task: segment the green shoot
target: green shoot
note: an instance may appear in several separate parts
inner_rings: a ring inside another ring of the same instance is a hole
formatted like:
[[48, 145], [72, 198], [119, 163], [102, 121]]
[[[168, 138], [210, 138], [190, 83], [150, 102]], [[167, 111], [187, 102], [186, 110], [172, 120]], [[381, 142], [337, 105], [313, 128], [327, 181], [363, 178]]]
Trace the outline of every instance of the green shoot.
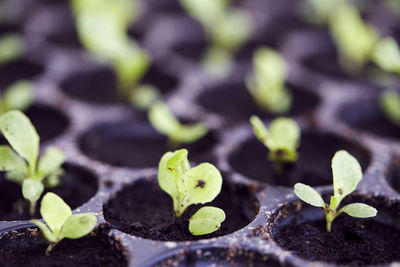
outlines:
[[[202, 63], [205, 70], [210, 74], [216, 77], [223, 77], [228, 73], [232, 66], [232, 54], [249, 38], [253, 25], [249, 14], [243, 10], [231, 7], [230, 0], [181, 0], [181, 4], [192, 17], [200, 22], [205, 29], [206, 33], [212, 44], [209, 51], [207, 51]], [[211, 65], [216, 62], [215, 66]]]
[[12, 110], [19, 110], [23, 111], [27, 109], [31, 104], [33, 100], [33, 93], [32, 84], [27, 81], [19, 81], [12, 84], [3, 94], [2, 98], [0, 98], [0, 115]]
[[299, 158], [296, 150], [298, 148], [301, 132], [299, 126], [293, 119], [287, 118], [278, 118], [271, 122], [269, 129], [267, 129], [261, 120], [256, 116], [252, 116], [250, 119], [256, 138], [266, 146], [269, 150], [268, 160], [274, 162], [276, 171], [282, 172], [283, 163], [294, 162]]
[[307, 0], [308, 7], [309, 6], [312, 10], [312, 14], [309, 14], [309, 18], [316, 23], [322, 25], [324, 25], [328, 23], [330, 19], [330, 17], [335, 10], [335, 8], [338, 2], [338, 0], [326, 0], [322, 1], [318, 0]]
[[249, 91], [257, 105], [261, 108], [273, 114], [282, 114], [288, 112], [291, 106], [292, 100], [292, 96], [285, 86], [285, 81], [287, 77], [287, 66], [284, 58], [277, 52], [269, 48], [260, 48], [255, 53], [253, 57], [253, 75], [248, 76], [246, 79], [246, 84]]
[[381, 94], [380, 103], [381, 108], [388, 119], [389, 120], [394, 124], [400, 126], [400, 95], [399, 93], [395, 91], [391, 91], [387, 90]]
[[41, 202], [40, 213], [45, 223], [42, 222], [36, 219], [32, 219], [31, 222], [40, 228], [45, 238], [50, 244], [46, 250], [46, 255], [48, 255], [55, 246], [64, 238], [74, 239], [78, 239], [90, 233], [96, 225], [97, 221], [96, 217], [94, 213], [88, 213], [74, 214], [73, 216], [71, 209], [60, 197], [53, 193], [46, 193]]
[[22, 38], [19, 35], [15, 34], [8, 34], [0, 38], [0, 65], [2, 65], [11, 61], [19, 57], [20, 57], [23, 52], [24, 47], [23, 46]]
[[128, 0], [117, 0], [113, 1], [101, 0], [71, 0], [80, 39], [84, 46], [95, 55], [101, 59], [112, 63], [118, 80], [118, 86], [120, 95], [124, 99], [130, 100], [133, 105], [139, 102], [139, 106], [144, 103], [142, 99], [136, 100], [136, 86], [140, 80], [147, 71], [150, 65], [150, 58], [147, 52], [142, 49], [134, 41], [130, 39], [127, 33], [128, 28], [135, 18], [136, 14], [132, 11], [136, 10], [132, 5], [136, 2]]
[[326, 231], [331, 233], [332, 223], [337, 217], [343, 213], [345, 213], [353, 217], [362, 218], [367, 218], [376, 216], [377, 210], [369, 205], [361, 203], [355, 203], [349, 204], [338, 210], [341, 202], [345, 197], [353, 192], [356, 188], [363, 176], [361, 167], [357, 160], [346, 151], [342, 150], [335, 154], [332, 160], [333, 184], [334, 190], [334, 194], [330, 199], [330, 204], [325, 204], [324, 201], [320, 195], [316, 190], [309, 186], [298, 182], [294, 187], [294, 193], [303, 201], [313, 206], [322, 208], [325, 214], [326, 220]]
[[397, 73], [400, 74], [400, 49], [396, 41], [391, 37], [386, 37], [378, 42], [374, 50], [372, 58], [375, 63], [382, 69], [387, 72]]
[[[160, 188], [168, 194], [173, 199], [173, 208], [175, 217], [179, 218], [190, 205], [197, 204], [204, 204], [212, 201], [220, 193], [222, 185], [222, 177], [218, 169], [213, 165], [209, 163], [203, 163], [195, 167], [191, 168], [187, 157], [189, 153], [185, 148], [177, 151], [164, 154], [160, 161], [158, 171], [158, 181]], [[225, 219], [225, 215], [222, 209], [207, 206], [200, 209], [189, 219], [189, 231], [194, 235], [202, 235], [211, 233], [219, 229], [220, 225]]]
[[172, 146], [176, 147], [180, 144], [189, 144], [194, 142], [200, 139], [205, 136], [208, 132], [207, 127], [202, 123], [194, 123], [186, 125], [181, 124], [175, 117], [169, 109], [167, 105], [162, 102], [157, 102], [150, 107], [148, 115], [149, 120], [154, 128], [160, 133], [166, 135], [169, 139], [168, 143]]
[[330, 29], [340, 53], [340, 61], [344, 69], [350, 73], [358, 73], [371, 58], [375, 46], [379, 38], [377, 31], [374, 27], [364, 22], [359, 12], [356, 7], [345, 1], [343, 1], [336, 5], [336, 10], [331, 17], [330, 22]]
[[59, 149], [52, 147], [48, 148], [44, 154], [39, 159], [39, 137], [34, 127], [26, 116], [20, 111], [13, 110], [6, 113], [0, 117], [0, 130], [3, 135], [11, 146], [5, 145], [0, 146], [0, 170], [7, 172], [6, 178], [22, 186], [22, 191], [24, 198], [30, 201], [30, 214], [34, 213], [37, 201], [43, 192], [45, 187], [52, 187], [59, 184], [59, 177], [62, 173], [61, 165], [64, 163], [65, 158], [63, 153]]

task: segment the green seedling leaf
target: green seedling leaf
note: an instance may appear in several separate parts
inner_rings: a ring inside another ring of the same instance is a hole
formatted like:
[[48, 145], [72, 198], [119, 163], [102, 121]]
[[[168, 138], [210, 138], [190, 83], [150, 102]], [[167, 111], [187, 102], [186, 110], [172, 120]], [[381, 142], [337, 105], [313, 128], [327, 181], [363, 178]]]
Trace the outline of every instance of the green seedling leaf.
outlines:
[[344, 1], [337, 5], [336, 10], [331, 17], [330, 24], [330, 29], [336, 44], [338, 46], [340, 54], [340, 60], [344, 69], [351, 73], [358, 73], [370, 59], [379, 37], [375, 28], [365, 23], [361, 17], [357, 8], [346, 1]]
[[208, 234], [212, 233], [220, 229], [221, 223], [227, 218], [223, 210], [219, 208], [208, 206], [199, 209], [189, 220], [189, 230], [191, 234], [196, 236]]
[[296, 183], [294, 187], [294, 193], [303, 201], [313, 206], [320, 207], [324, 209], [325, 209], [325, 204], [322, 198], [316, 190], [309, 186], [301, 183]]
[[0, 146], [0, 160], [1, 164], [0, 165], [0, 171], [7, 171], [23, 170], [27, 171], [26, 168], [26, 163], [8, 146], [2, 145], [4, 146]]
[[374, 62], [381, 68], [387, 72], [400, 73], [400, 49], [396, 41], [392, 37], [388, 37], [379, 41], [376, 46], [374, 50], [373, 57]]
[[[334, 196], [336, 199], [338, 206], [342, 200], [342, 199], [354, 191], [361, 180], [363, 176], [361, 167], [356, 158], [355, 158], [346, 151], [342, 150], [337, 152], [336, 152], [332, 160], [333, 183], [334, 189]], [[338, 208], [335, 205], [334, 209]]]
[[388, 91], [383, 92], [380, 99], [380, 105], [386, 117], [393, 123], [399, 126], [400, 126], [400, 94], [394, 91], [386, 90]]
[[130, 100], [129, 102], [139, 109], [143, 109], [144, 110], [150, 108], [160, 97], [160, 93], [156, 87], [149, 85], [138, 85], [133, 91], [130, 96]]
[[299, 146], [300, 134], [300, 128], [294, 120], [287, 118], [278, 118], [273, 121], [270, 125], [269, 129], [266, 128], [260, 119], [256, 116], [252, 116], [250, 119], [254, 132], [257, 138], [261, 142], [270, 150], [269, 157], [270, 160], [276, 163], [276, 169], [280, 171], [282, 163], [287, 162], [293, 162], [297, 160], [298, 156], [296, 150]]
[[96, 217], [94, 213], [84, 213], [80, 214], [76, 214], [69, 217], [64, 224], [62, 230], [63, 234], [66, 238], [73, 239], [77, 239], [87, 235], [88, 234], [93, 230], [97, 222], [97, 221]]
[[7, 171], [6, 178], [22, 186], [22, 191], [24, 198], [29, 200], [31, 205], [31, 215], [35, 210], [36, 202], [40, 197], [44, 190], [44, 186], [43, 182], [46, 178], [46, 185], [53, 186], [58, 183], [58, 178], [62, 173], [60, 167], [63, 163], [65, 159], [64, 155], [60, 150], [53, 148], [49, 148], [40, 159], [38, 165], [39, 137], [34, 127], [26, 116], [21, 111], [13, 110], [6, 113], [0, 117], [0, 130], [11, 146], [13, 150], [7, 146], [0, 146], [0, 159], [3, 159], [3, 165], [0, 165], [3, 171]]
[[223, 17], [227, 10], [229, 5], [229, 0], [180, 0], [181, 3], [185, 10], [194, 18], [201, 22], [209, 32], [212, 32], [212, 28], [214, 27], [216, 22], [222, 17]]
[[292, 101], [292, 96], [286, 88], [285, 85], [285, 80], [287, 76], [287, 67], [284, 58], [277, 52], [269, 48], [260, 48], [255, 53], [253, 57], [253, 75], [248, 76], [246, 79], [246, 85], [256, 104], [260, 107], [274, 114], [279, 114], [286, 113], [290, 108]]
[[302, 200], [308, 204], [322, 208], [325, 214], [326, 220], [326, 228], [329, 233], [332, 227], [332, 223], [338, 216], [344, 212], [351, 216], [361, 218], [367, 218], [376, 216], [377, 210], [371, 206], [361, 203], [355, 203], [344, 206], [339, 212], [338, 208], [343, 198], [351, 193], [355, 190], [357, 185], [362, 178], [362, 173], [361, 168], [357, 160], [346, 151], [342, 150], [337, 152], [332, 159], [332, 166], [334, 185], [334, 195], [330, 197], [330, 205], [325, 204], [318, 192], [311, 187], [300, 183], [297, 183], [294, 188], [294, 193]]
[[0, 117], [0, 129], [4, 136], [10, 144], [15, 151], [23, 158], [28, 161], [30, 169], [30, 174], [33, 175], [36, 165], [38, 155], [39, 147], [39, 137], [34, 127], [29, 120], [22, 112], [14, 110], [6, 113]]
[[22, 40], [20, 36], [15, 34], [7, 34], [0, 39], [0, 65], [2, 65], [13, 60], [17, 58], [22, 54], [23, 50], [23, 44]]
[[201, 65], [206, 73], [214, 78], [223, 78], [227, 76], [231, 72], [233, 65], [232, 63], [233, 61], [232, 53], [223, 48], [214, 45], [208, 49], [203, 57]]
[[353, 217], [362, 218], [366, 218], [375, 217], [377, 214], [377, 210], [374, 208], [366, 204], [362, 203], [353, 203], [345, 206], [338, 212], [341, 213], [343, 212]]
[[47, 255], [54, 247], [54, 246], [64, 238], [76, 239], [85, 236], [93, 230], [96, 224], [96, 216], [92, 213], [85, 213], [72, 215], [70, 207], [59, 197], [53, 193], [47, 193], [43, 198], [41, 204], [40, 212], [46, 224], [34, 219], [30, 221], [39, 227], [42, 231], [45, 237], [50, 244], [46, 251]]
[[43, 178], [58, 171], [61, 167], [62, 164], [64, 163], [65, 159], [64, 153], [59, 149], [54, 147], [49, 147], [46, 151], [41, 157], [39, 161], [38, 173], [39, 173], [41, 178]]
[[218, 23], [212, 28], [213, 42], [216, 46], [221, 47], [229, 51], [234, 51], [238, 49], [249, 37], [251, 33], [252, 26], [252, 22], [250, 17], [248, 13], [240, 9], [233, 8], [226, 12], [223, 17], [219, 18]]
[[23, 180], [22, 187], [22, 193], [24, 198], [30, 201], [30, 213], [33, 214], [35, 210], [36, 206], [36, 203], [40, 197], [44, 190], [44, 186], [41, 182], [36, 180], [32, 178], [27, 178]]
[[27, 81], [20, 81], [13, 84], [8, 88], [4, 94], [2, 99], [0, 101], [0, 114], [7, 112], [14, 109], [23, 111], [28, 108], [31, 104], [33, 100], [33, 93], [32, 84]]
[[35, 219], [32, 219], [31, 222], [37, 226], [38, 226], [40, 230], [41, 230], [44, 236], [48, 241], [53, 243], [57, 241], [56, 238], [51, 231], [47, 226], [47, 225], [40, 221]]
[[[171, 196], [173, 203], [174, 213], [176, 217], [180, 217], [186, 209], [189, 206], [193, 204], [202, 204], [210, 202], [220, 193], [222, 185], [222, 176], [216, 167], [209, 163], [203, 163], [195, 167], [191, 168], [187, 157], [188, 153], [186, 149], [182, 149], [174, 152], [167, 152], [161, 159], [159, 164], [158, 179], [159, 184], [162, 189]], [[194, 231], [198, 234], [209, 231], [211, 229], [206, 222], [201, 223], [201, 219], [207, 210], [206, 210], [193, 218]], [[219, 215], [210, 221], [217, 223], [222, 218]]]
[[152, 105], [149, 111], [149, 120], [153, 127], [160, 133], [168, 136], [171, 144], [177, 145], [181, 143], [185, 144], [194, 142], [198, 140], [207, 134], [208, 130], [204, 124], [200, 123], [196, 123], [185, 125], [181, 124], [174, 116], [167, 106], [162, 102], [157, 102]]
[[332, 14], [335, 10], [336, 5], [338, 4], [338, 0], [326, 0], [322, 1], [318, 0], [307, 0], [307, 4], [312, 8], [313, 13], [312, 15], [310, 14], [311, 19], [317, 23], [322, 25], [328, 23]]
[[42, 217], [50, 229], [56, 236], [60, 233], [62, 228], [64, 224], [67, 220], [72, 214], [70, 207], [59, 197], [53, 193], [47, 193], [43, 198], [41, 205], [40, 212]]

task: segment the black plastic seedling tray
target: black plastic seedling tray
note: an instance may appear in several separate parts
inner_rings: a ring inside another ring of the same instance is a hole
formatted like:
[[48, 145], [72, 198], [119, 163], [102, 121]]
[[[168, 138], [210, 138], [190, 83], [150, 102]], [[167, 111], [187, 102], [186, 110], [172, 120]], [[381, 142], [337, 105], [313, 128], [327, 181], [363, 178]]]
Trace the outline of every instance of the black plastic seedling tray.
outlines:
[[[285, 248], [283, 237], [287, 226], [304, 227], [304, 223], [323, 220], [323, 212], [300, 201], [293, 193], [293, 186], [297, 181], [315, 186], [326, 198], [332, 191], [331, 159], [336, 150], [345, 149], [355, 156], [363, 168], [364, 176], [355, 193], [346, 199], [364, 202], [378, 208], [378, 216], [367, 221], [372, 224], [376, 222], [400, 230], [400, 130], [385, 119], [377, 107], [376, 101], [380, 89], [363, 76], [355, 78], [344, 77], [339, 69], [323, 68], [327, 61], [317, 59], [322, 55], [331, 55], [337, 53], [330, 41], [318, 42], [328, 31], [310, 25], [283, 23], [286, 31], [277, 38], [260, 42], [280, 50], [289, 61], [290, 75], [287, 85], [294, 95], [294, 106], [288, 115], [297, 120], [302, 129], [302, 143], [299, 149], [300, 160], [281, 176], [274, 174], [272, 165], [267, 160], [267, 151], [254, 137], [247, 117], [256, 113], [267, 123], [274, 117], [255, 107], [243, 83], [244, 75], [251, 70], [250, 59], [238, 59], [230, 76], [223, 80], [212, 80], [199, 70], [196, 61], [174, 49], [181, 43], [190, 43], [191, 34], [180, 36], [173, 26], [182, 23], [183, 11], [175, 6], [162, 5], [155, 1], [148, 1], [140, 26], [132, 27], [133, 35], [140, 36], [140, 42], [154, 52], [153, 71], [142, 81], [153, 83], [162, 89], [164, 98], [175, 113], [184, 120], [200, 120], [206, 122], [212, 131], [203, 139], [189, 146], [189, 159], [193, 165], [205, 161], [214, 163], [221, 171], [224, 181], [222, 192], [212, 204], [224, 209], [228, 217], [221, 230], [213, 235], [193, 240], [181, 232], [164, 233], [153, 229], [153, 219], [168, 218], [172, 201], [157, 185], [157, 166], [159, 158], [168, 150], [166, 138], [157, 133], [148, 123], [145, 112], [133, 108], [119, 100], [115, 92], [115, 78], [111, 67], [94, 62], [87, 52], [83, 52], [68, 23], [63, 24], [64, 30], [55, 35], [57, 23], [45, 31], [37, 31], [35, 23], [25, 27], [25, 33], [30, 37], [27, 55], [20, 60], [25, 67], [5, 66], [0, 69], [0, 87], [4, 88], [13, 81], [22, 78], [32, 78], [35, 83], [35, 103], [27, 113], [37, 128], [42, 140], [42, 149], [51, 145], [61, 148], [66, 155], [64, 182], [56, 192], [77, 212], [95, 212], [99, 222], [94, 232], [83, 239], [62, 241], [54, 250], [50, 266], [329, 266], [334, 264], [301, 257]], [[8, 182], [0, 175], [0, 266], [48, 266], [43, 258], [46, 245], [36, 227], [29, 223], [30, 217], [24, 209], [22, 216], [9, 208], [22, 197], [19, 187]], [[283, 1], [282, 6], [269, 1], [244, 1], [236, 1], [250, 10], [256, 19], [255, 37], [267, 29], [276, 33], [276, 24], [273, 14], [287, 22], [295, 19], [292, 9], [284, 8], [292, 1]], [[58, 10], [59, 17], [68, 16], [63, 1], [59, 1], [50, 10], [43, 9], [43, 16], [52, 10]], [[177, 37], [164, 43], [156, 42], [159, 31], [165, 31]], [[400, 251], [379, 263], [387, 266], [400, 260]], [[208, 44], [197, 36], [193, 42], [195, 49]], [[360, 261], [347, 262], [344, 258], [339, 264], [364, 265]], [[272, 7], [275, 11], [264, 17], [262, 11]], [[28, 55], [37, 51], [46, 52], [42, 57]], [[362, 221], [354, 219], [356, 225]], [[25, 253], [30, 257], [23, 260]], [[37, 211], [35, 218], [41, 217]], [[350, 220], [343, 218], [344, 224]], [[75, 259], [67, 255], [77, 255]]]

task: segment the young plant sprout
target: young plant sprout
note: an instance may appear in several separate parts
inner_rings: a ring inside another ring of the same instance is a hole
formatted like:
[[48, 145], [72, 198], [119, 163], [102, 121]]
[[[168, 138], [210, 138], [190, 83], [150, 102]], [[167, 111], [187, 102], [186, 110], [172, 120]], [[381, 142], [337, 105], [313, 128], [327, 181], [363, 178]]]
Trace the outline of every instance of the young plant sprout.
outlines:
[[256, 104], [261, 108], [273, 114], [281, 114], [285, 113], [290, 109], [292, 101], [292, 96], [285, 86], [285, 81], [287, 77], [287, 66], [284, 58], [277, 52], [269, 48], [259, 48], [253, 56], [253, 74], [246, 78], [246, 85]]
[[2, 65], [11, 61], [21, 56], [22, 53], [24, 48], [23, 45], [22, 39], [19, 35], [15, 34], [8, 34], [0, 38], [0, 65]]
[[340, 1], [335, 8], [336, 10], [331, 17], [330, 22], [330, 29], [340, 54], [339, 56], [340, 62], [343, 68], [350, 73], [356, 73], [360, 71], [371, 58], [375, 46], [379, 38], [377, 31], [374, 27], [364, 22], [357, 8], [346, 1]]
[[338, 0], [326, 0], [322, 1], [318, 0], [307, 0], [307, 8], [311, 8], [311, 14], [307, 14], [308, 16], [307, 18], [318, 24], [324, 25], [328, 23], [330, 19], [330, 17], [335, 10], [335, 8], [338, 2]]
[[[213, 165], [209, 163], [203, 163], [195, 167], [191, 168], [187, 158], [188, 152], [185, 148], [177, 151], [164, 154], [159, 163], [158, 174], [158, 181], [160, 188], [168, 194], [173, 199], [173, 208], [175, 217], [179, 218], [190, 205], [197, 204], [204, 204], [212, 201], [220, 193], [222, 185], [222, 177], [218, 169]], [[198, 210], [189, 220], [189, 230], [192, 235], [203, 235], [215, 232], [219, 229], [221, 224], [225, 219], [225, 214], [222, 209], [210, 206], [205, 206]]]
[[400, 126], [400, 95], [398, 92], [394, 91], [386, 90], [388, 91], [383, 92], [380, 99], [380, 105], [386, 117], [393, 123], [399, 126]]
[[176, 147], [180, 144], [189, 144], [194, 142], [200, 139], [208, 133], [207, 127], [202, 123], [194, 123], [186, 125], [181, 124], [178, 120], [172, 113], [169, 109], [167, 105], [162, 102], [157, 102], [150, 107], [148, 115], [149, 120], [154, 128], [160, 133], [165, 135], [169, 138], [168, 142], [170, 146]]
[[45, 187], [53, 187], [59, 184], [59, 177], [63, 173], [61, 166], [65, 159], [64, 155], [61, 150], [53, 147], [48, 148], [44, 154], [39, 158], [39, 137], [34, 127], [26, 116], [20, 111], [13, 110], [6, 113], [0, 117], [0, 130], [3, 135], [11, 146], [5, 145], [0, 146], [0, 170], [6, 172], [6, 178], [11, 181], [16, 183], [22, 186], [22, 193], [25, 199], [29, 200], [30, 204], [30, 214], [34, 213], [37, 201], [43, 192]]
[[19, 110], [23, 111], [27, 109], [31, 104], [33, 100], [33, 95], [32, 84], [27, 81], [19, 81], [14, 83], [5, 91], [0, 99], [0, 115], [12, 110]]
[[275, 163], [275, 169], [280, 172], [284, 163], [297, 161], [298, 157], [296, 150], [299, 146], [301, 133], [298, 124], [293, 119], [287, 118], [278, 118], [271, 122], [269, 129], [267, 129], [261, 120], [256, 116], [252, 116], [250, 119], [256, 138], [266, 146], [269, 150], [268, 159]]
[[332, 223], [337, 217], [343, 213], [345, 213], [353, 217], [362, 218], [367, 218], [376, 216], [377, 210], [369, 205], [362, 203], [353, 203], [345, 206], [338, 210], [341, 202], [344, 198], [355, 190], [363, 175], [362, 172], [361, 167], [357, 160], [346, 151], [343, 150], [336, 152], [332, 160], [333, 184], [334, 190], [334, 194], [330, 199], [330, 204], [325, 204], [323, 199], [316, 190], [309, 186], [298, 182], [294, 187], [294, 193], [303, 201], [313, 206], [322, 208], [325, 214], [326, 222], [326, 231], [331, 232]]
[[[133, 12], [138, 9], [134, 7], [135, 1], [125, 0], [117, 0], [113, 1], [101, 0], [71, 0], [80, 39], [84, 46], [95, 55], [101, 59], [111, 62], [114, 67], [118, 81], [119, 92], [122, 98], [127, 100], [140, 107], [150, 105], [155, 99], [148, 99], [149, 96], [158, 97], [156, 88], [148, 86], [138, 86], [138, 82], [147, 71], [150, 65], [150, 58], [147, 52], [140, 48], [139, 45], [129, 38], [127, 32], [129, 25], [135, 20], [136, 14]], [[144, 91], [150, 91], [152, 92], [139, 93], [136, 91]]]
[[204, 57], [203, 64], [204, 68], [217, 77], [222, 77], [229, 72], [231, 67], [232, 55], [249, 37], [253, 26], [250, 16], [244, 11], [240, 9], [232, 7], [229, 0], [181, 0], [181, 4], [190, 15], [201, 23], [205, 29], [206, 33], [212, 44]]
[[387, 37], [379, 41], [378, 41], [375, 47], [372, 59], [380, 68], [387, 72], [395, 73], [400, 75], [400, 49], [396, 41], [391, 37]]
[[45, 223], [41, 222], [40, 220], [34, 219], [31, 220], [32, 223], [39, 227], [46, 239], [50, 244], [46, 250], [47, 256], [55, 246], [64, 238], [74, 239], [78, 239], [90, 233], [96, 225], [97, 221], [96, 217], [94, 213], [82, 213], [73, 215], [71, 209], [60, 197], [55, 194], [50, 192], [45, 194], [41, 202], [40, 213]]

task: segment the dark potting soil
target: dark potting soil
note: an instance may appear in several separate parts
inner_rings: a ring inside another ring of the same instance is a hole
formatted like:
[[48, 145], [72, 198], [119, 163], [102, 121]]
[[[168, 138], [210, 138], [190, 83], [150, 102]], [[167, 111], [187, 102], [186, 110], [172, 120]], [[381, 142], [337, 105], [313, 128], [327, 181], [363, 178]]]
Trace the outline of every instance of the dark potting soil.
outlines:
[[79, 139], [79, 146], [83, 153], [92, 158], [116, 166], [131, 167], [140, 168], [157, 167], [160, 159], [166, 152], [184, 148], [188, 149], [189, 153], [189, 160], [192, 162], [214, 162], [211, 151], [213, 147], [217, 142], [217, 137], [215, 133], [211, 131], [201, 139], [189, 145], [181, 145], [177, 147], [170, 146], [166, 137], [158, 133], [148, 124], [140, 124], [132, 122], [123, 122], [112, 124], [104, 124], [96, 126], [83, 135]]
[[43, 67], [28, 60], [23, 58], [21, 58], [13, 61], [0, 66], [0, 89], [4, 89], [11, 85], [12, 83], [22, 79], [31, 79], [38, 75], [43, 71]]
[[351, 126], [359, 130], [372, 134], [387, 138], [400, 139], [400, 127], [390, 122], [386, 117], [382, 111], [376, 100], [365, 102], [361, 102], [353, 103], [342, 108], [339, 113], [339, 117], [345, 122]]
[[358, 159], [364, 172], [368, 166], [370, 161], [370, 156], [369, 152], [360, 146], [335, 135], [311, 131], [302, 132], [301, 140], [301, 144], [298, 150], [299, 160], [295, 163], [285, 164], [282, 172], [276, 171], [273, 163], [267, 159], [269, 150], [263, 144], [253, 137], [244, 143], [235, 151], [229, 157], [229, 162], [234, 170], [251, 179], [274, 185], [279, 185], [291, 187], [296, 183], [301, 182], [313, 186], [328, 185], [332, 184], [332, 177], [331, 162], [332, 158], [337, 151], [342, 149], [346, 150]]
[[[90, 172], [84, 168], [69, 164], [64, 164], [63, 168], [65, 173], [61, 178], [61, 185], [51, 189], [46, 189], [43, 195], [47, 192], [52, 192], [58, 195], [73, 209], [79, 207], [88, 201], [96, 194], [98, 187], [96, 177]], [[4, 173], [0, 173], [0, 193], [2, 201], [0, 203], [0, 220], [6, 221], [17, 220], [28, 220], [32, 218], [41, 218], [39, 211], [41, 199], [38, 202], [36, 212], [33, 217], [29, 213], [29, 205], [28, 201], [25, 201], [22, 195], [21, 187], [18, 185], [5, 179]]]
[[165, 267], [169, 266], [184, 267], [207, 266], [230, 267], [230, 266], [245, 267], [251, 266], [252, 267], [277, 267], [284, 266], [277, 261], [268, 256], [264, 256], [256, 252], [248, 250], [244, 250], [239, 248], [231, 248], [227, 249], [217, 248], [205, 248], [207, 249], [183, 251], [154, 265], [154, 267]]
[[353, 266], [361, 266], [373, 264], [378, 264], [389, 263], [400, 260], [400, 248], [397, 243], [400, 237], [400, 231], [389, 226], [370, 220], [359, 220], [346, 215], [342, 215], [332, 223], [332, 233], [326, 233], [326, 221], [320, 220], [297, 225], [291, 225], [280, 230], [275, 240], [280, 246], [309, 261], [320, 261]]
[[[270, 119], [274, 117], [273, 115], [257, 107], [257, 106], [252, 97], [243, 83], [229, 83], [219, 87], [213, 88], [206, 91], [198, 96], [197, 99], [198, 104], [208, 111], [222, 116], [231, 123], [234, 124], [244, 122], [248, 122], [250, 117], [253, 115], [257, 115], [262, 119]], [[290, 116], [294, 116], [310, 112], [319, 104], [320, 100], [316, 94], [296, 86], [288, 84], [288, 88], [293, 96], [293, 101], [291, 109], [286, 115]]]
[[0, 265], [4, 267], [15, 267], [20, 266], [35, 267], [39, 267], [86, 266], [107, 266], [111, 267], [118, 266], [128, 266], [126, 257], [119, 242], [111, 237], [107, 237], [107, 230], [98, 230], [83, 238], [74, 240], [70, 239], [64, 239], [52, 250], [49, 256], [45, 256], [45, 251], [48, 245], [37, 228], [28, 228], [24, 229], [11, 231], [0, 235]]
[[47, 105], [41, 104], [35, 104], [28, 108], [25, 112], [26, 116], [30, 119], [32, 123], [35, 127], [40, 137], [41, 142], [47, 141], [56, 137], [62, 134], [66, 130], [69, 125], [69, 120], [66, 115], [57, 109]]
[[[121, 103], [121, 100], [118, 94], [116, 77], [112, 69], [104, 66], [98, 66], [72, 73], [63, 79], [60, 85], [63, 91], [72, 97], [85, 102], [100, 104], [112, 104]], [[163, 93], [171, 92], [177, 86], [178, 82], [177, 78], [160, 69], [157, 65], [151, 65], [147, 72], [140, 81], [141, 84], [147, 84], [152, 85], [159, 89]]]
[[[105, 219], [115, 227], [127, 233], [148, 239], [163, 241], [176, 241], [195, 240], [208, 238], [225, 235], [231, 233], [244, 227], [253, 220], [258, 211], [259, 206], [252, 189], [239, 185], [229, 184], [226, 180], [223, 184], [221, 192], [215, 200], [204, 205], [192, 205], [184, 213], [181, 218], [177, 219], [173, 217], [172, 201], [171, 197], [161, 190], [154, 179], [151, 181], [145, 180], [141, 180], [130, 186], [126, 187], [116, 194], [104, 207], [104, 211]], [[220, 229], [214, 233], [198, 237], [191, 235], [188, 229], [188, 220], [200, 207], [207, 205], [215, 206], [223, 209], [226, 214], [226, 219], [222, 224]]]

